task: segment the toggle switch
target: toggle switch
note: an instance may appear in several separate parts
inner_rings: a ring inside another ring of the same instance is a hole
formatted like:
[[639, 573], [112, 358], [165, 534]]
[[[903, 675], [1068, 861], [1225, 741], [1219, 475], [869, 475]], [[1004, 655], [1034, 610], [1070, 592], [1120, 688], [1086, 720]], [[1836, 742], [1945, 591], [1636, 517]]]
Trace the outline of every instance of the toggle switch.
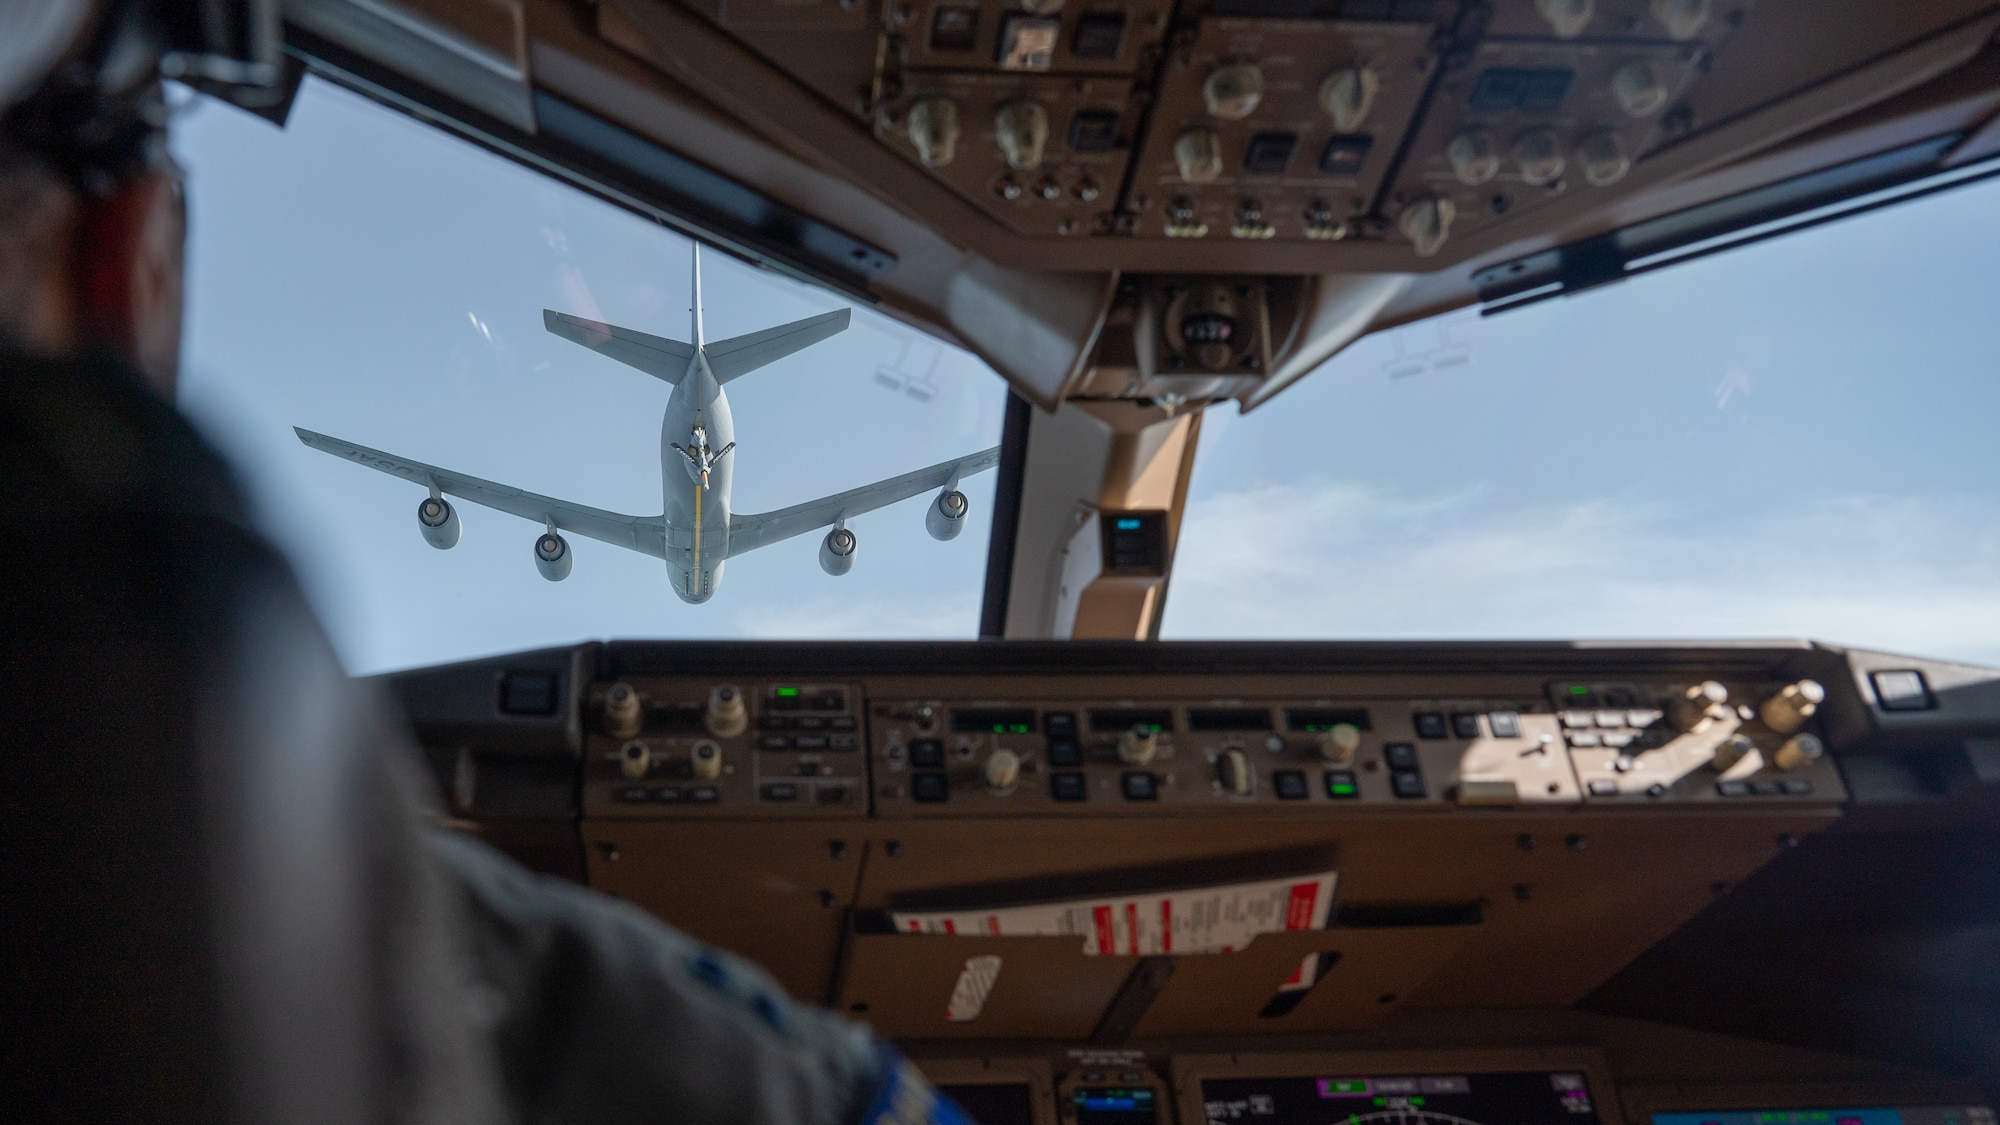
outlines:
[[1805, 679], [1786, 686], [1761, 704], [1758, 713], [1768, 727], [1782, 734], [1791, 734], [1801, 729], [1825, 699], [1825, 689], [1817, 681]]
[[1536, 0], [1535, 6], [1537, 11], [1550, 25], [1556, 37], [1567, 39], [1580, 35], [1594, 14], [1594, 0]]
[[932, 98], [919, 101], [909, 111], [906, 123], [907, 136], [923, 164], [932, 168], [944, 167], [952, 162], [960, 132], [956, 104], [946, 98]]
[[1204, 101], [1209, 115], [1226, 120], [1241, 120], [1255, 111], [1261, 102], [1263, 90], [1263, 77], [1261, 69], [1255, 63], [1241, 62], [1220, 67], [1210, 74], [1203, 84]]
[[621, 681], [613, 684], [607, 690], [603, 700], [603, 725], [606, 733], [618, 738], [629, 738], [638, 734], [643, 726], [643, 711], [638, 692], [629, 684]]
[[709, 732], [716, 737], [734, 737], [743, 733], [748, 724], [748, 715], [741, 691], [732, 685], [718, 685], [712, 689], [709, 695], [704, 724]]
[[1630, 171], [1630, 160], [1617, 133], [1610, 130], [1604, 130], [1585, 138], [1577, 147], [1576, 154], [1586, 180], [1592, 187], [1610, 186], [1621, 180]]
[[1432, 257], [1442, 248], [1448, 237], [1450, 225], [1455, 217], [1455, 206], [1451, 200], [1439, 197], [1426, 197], [1405, 205], [1398, 218], [1399, 229], [1412, 243], [1418, 257]]
[[1648, 117], [1662, 109], [1667, 101], [1669, 90], [1650, 61], [1639, 59], [1626, 63], [1614, 72], [1611, 82], [1612, 93], [1625, 113], [1634, 118]]
[[1557, 134], [1550, 128], [1536, 128], [1522, 134], [1515, 142], [1511, 155], [1523, 181], [1533, 186], [1544, 186], [1560, 178], [1567, 164]]
[[1254, 776], [1248, 757], [1241, 748], [1228, 748], [1219, 756], [1216, 763], [1218, 778], [1227, 792], [1237, 796], [1251, 796], [1254, 791]]
[[1338, 133], [1354, 133], [1360, 128], [1380, 87], [1380, 77], [1373, 68], [1362, 64], [1355, 64], [1332, 72], [1322, 82], [1318, 91], [1318, 103], [1331, 119]]
[[1176, 141], [1173, 152], [1182, 181], [1192, 184], [1204, 184], [1219, 178], [1223, 170], [1220, 141], [1215, 131], [1207, 128], [1195, 127], [1184, 131]]
[[1046, 111], [1040, 103], [1031, 101], [1013, 101], [1004, 105], [997, 111], [994, 124], [996, 140], [1008, 165], [1015, 170], [1031, 170], [1041, 164], [1048, 135], [1048, 119]]
[[1499, 154], [1489, 133], [1485, 129], [1469, 128], [1457, 134], [1446, 145], [1446, 156], [1458, 181], [1469, 186], [1477, 186], [1488, 182], [1498, 173], [1501, 163]]
[[1696, 37], [1708, 17], [1710, 5], [1709, 0], [1651, 0], [1650, 8], [1653, 15], [1664, 27], [1669, 38], [1679, 42]]
[[694, 776], [702, 780], [715, 780], [720, 776], [722, 769], [722, 754], [721, 747], [713, 741], [703, 740], [696, 743], [691, 752], [691, 765]]
[[646, 777], [651, 767], [651, 754], [649, 748], [643, 743], [635, 740], [626, 743], [621, 747], [619, 756], [621, 772], [628, 779], [640, 779]]

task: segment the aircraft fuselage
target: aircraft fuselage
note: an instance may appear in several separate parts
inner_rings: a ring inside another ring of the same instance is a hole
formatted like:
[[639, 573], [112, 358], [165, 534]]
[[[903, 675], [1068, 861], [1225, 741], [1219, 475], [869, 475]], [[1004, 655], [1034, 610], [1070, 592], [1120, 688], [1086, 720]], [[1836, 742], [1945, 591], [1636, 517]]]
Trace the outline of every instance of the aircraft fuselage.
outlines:
[[687, 603], [707, 602], [717, 590], [727, 555], [734, 452], [715, 457], [705, 488], [689, 457], [681, 450], [694, 448], [696, 429], [701, 429], [710, 452], [723, 450], [733, 443], [733, 421], [727, 397], [698, 352], [670, 396], [662, 425], [661, 456], [667, 564], [675, 594]]

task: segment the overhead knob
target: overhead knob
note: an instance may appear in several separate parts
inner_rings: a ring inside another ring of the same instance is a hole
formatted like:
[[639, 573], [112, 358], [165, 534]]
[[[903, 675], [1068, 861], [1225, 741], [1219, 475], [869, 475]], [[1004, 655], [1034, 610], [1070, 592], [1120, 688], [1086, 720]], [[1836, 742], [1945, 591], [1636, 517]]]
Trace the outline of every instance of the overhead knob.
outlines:
[[1323, 734], [1318, 744], [1318, 751], [1321, 757], [1330, 763], [1343, 766], [1351, 763], [1360, 745], [1360, 732], [1358, 727], [1352, 724], [1343, 723], [1335, 725]]
[[629, 738], [638, 734], [643, 725], [643, 711], [638, 692], [629, 684], [621, 681], [612, 684], [603, 697], [603, 725], [606, 733], [618, 738]]
[[1242, 62], [1222, 66], [1210, 74], [1203, 84], [1203, 93], [1208, 114], [1226, 120], [1241, 120], [1255, 111], [1260, 103], [1263, 91], [1263, 76], [1260, 67], [1253, 63]]
[[1757, 749], [1754, 744], [1748, 737], [1736, 734], [1718, 746], [1715, 750], [1709, 764], [1712, 769], [1719, 773], [1728, 771]]
[[1695, 730], [1709, 720], [1727, 717], [1728, 692], [1726, 687], [1718, 682], [1711, 680], [1687, 687], [1669, 709], [1669, 717], [1675, 726], [1683, 732]]
[[1577, 145], [1576, 155], [1587, 182], [1596, 187], [1608, 186], [1621, 180], [1630, 169], [1630, 160], [1625, 151], [1622, 141], [1615, 131], [1605, 130], [1587, 137]]
[[642, 779], [649, 773], [651, 765], [651, 752], [645, 744], [635, 740], [628, 742], [621, 747], [619, 756], [622, 775], [630, 779]]
[[1538, 128], [1530, 130], [1517, 139], [1512, 150], [1512, 156], [1523, 181], [1533, 186], [1544, 186], [1560, 178], [1567, 165], [1558, 135], [1550, 128]]
[[1121, 735], [1117, 750], [1120, 760], [1128, 764], [1141, 765], [1149, 763], [1158, 751], [1158, 734], [1150, 727], [1136, 724]]
[[741, 693], [734, 685], [718, 685], [712, 689], [709, 695], [705, 721], [708, 732], [718, 737], [732, 737], [742, 734], [748, 724], [748, 712]]
[[1004, 791], [1013, 789], [1019, 778], [1021, 762], [1017, 752], [1003, 748], [996, 750], [987, 758], [983, 771], [986, 784], [993, 790]]
[[1242, 749], [1228, 748], [1219, 756], [1216, 765], [1219, 780], [1227, 791], [1236, 796], [1251, 796], [1254, 791], [1254, 777], [1248, 757]]
[[1398, 218], [1399, 229], [1411, 241], [1418, 256], [1427, 257], [1435, 255], [1447, 240], [1450, 226], [1455, 216], [1455, 206], [1451, 200], [1439, 197], [1427, 197], [1405, 205]]
[[1639, 59], [1626, 63], [1613, 73], [1611, 84], [1612, 92], [1623, 110], [1629, 117], [1640, 118], [1649, 116], [1663, 108], [1668, 98], [1669, 90], [1650, 60]]
[[1769, 728], [1782, 734], [1797, 732], [1811, 718], [1825, 698], [1825, 689], [1817, 681], [1806, 679], [1786, 686], [1759, 705], [1759, 716]]
[[1793, 736], [1780, 747], [1773, 757], [1774, 764], [1781, 770], [1791, 771], [1804, 768], [1824, 755], [1824, 746], [1818, 738], [1808, 733], [1801, 733]]
[[1046, 110], [1040, 103], [1031, 101], [1013, 101], [1002, 106], [995, 115], [995, 134], [1004, 158], [1010, 167], [1019, 170], [1030, 170], [1040, 165], [1048, 135], [1048, 119]]
[[1468, 186], [1476, 186], [1491, 180], [1500, 169], [1500, 157], [1489, 133], [1484, 129], [1472, 128], [1460, 132], [1449, 141], [1446, 147], [1446, 156], [1457, 179]]
[[1710, 5], [1709, 0], [1652, 0], [1651, 13], [1665, 28], [1670, 39], [1678, 41], [1690, 39], [1697, 35], [1708, 17]]
[[922, 163], [929, 167], [944, 167], [952, 162], [960, 132], [956, 104], [947, 99], [933, 98], [917, 102], [909, 111], [906, 123], [908, 139], [917, 152]]
[[1220, 139], [1213, 130], [1198, 127], [1185, 130], [1175, 142], [1174, 155], [1182, 181], [1197, 184], [1212, 182], [1221, 175], [1223, 168]]
[[703, 739], [694, 745], [691, 754], [692, 772], [696, 778], [704, 780], [714, 780], [720, 776], [722, 768], [722, 749], [717, 743]]
[[1574, 38], [1582, 32], [1594, 13], [1594, 0], [1536, 0], [1536, 11], [1547, 21], [1558, 38]]
[[1334, 71], [1323, 80], [1318, 91], [1319, 104], [1332, 120], [1338, 133], [1352, 133], [1359, 129], [1367, 115], [1380, 85], [1380, 76], [1372, 67], [1358, 64]]

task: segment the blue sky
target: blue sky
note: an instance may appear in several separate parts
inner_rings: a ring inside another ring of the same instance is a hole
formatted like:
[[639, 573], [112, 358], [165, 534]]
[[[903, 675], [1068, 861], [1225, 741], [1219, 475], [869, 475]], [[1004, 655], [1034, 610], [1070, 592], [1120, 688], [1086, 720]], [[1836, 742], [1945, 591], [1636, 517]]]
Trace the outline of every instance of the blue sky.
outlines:
[[[2000, 184], [1972, 187], [1491, 319], [1464, 312], [1361, 342], [1258, 412], [1208, 414], [1163, 631], [1167, 637], [1809, 637], [2000, 664], [2000, 477], [1990, 261], [2000, 260]], [[529, 559], [535, 526], [463, 504], [464, 542], [448, 553], [424, 545], [414, 523], [417, 488], [299, 446], [293, 424], [599, 508], [659, 512], [659, 427], [668, 387], [541, 331], [544, 306], [676, 337], [686, 332], [687, 240], [312, 79], [286, 131], [211, 102], [186, 112], [175, 145], [189, 171], [193, 229], [184, 405], [241, 468], [269, 532], [291, 556], [349, 669], [360, 673], [595, 637], [972, 637], [976, 627], [994, 474], [966, 482], [978, 518], [959, 540], [939, 545], [921, 531], [921, 499], [861, 518], [858, 567], [839, 580], [820, 573], [811, 536], [732, 559], [716, 600], [690, 607], [672, 597], [659, 561], [583, 540], [569, 581], [545, 583]], [[1004, 385], [975, 359], [860, 308], [850, 332], [730, 386], [738, 432], [737, 509], [778, 508], [996, 443]], [[835, 296], [708, 254], [707, 327], [720, 338], [842, 306]]]

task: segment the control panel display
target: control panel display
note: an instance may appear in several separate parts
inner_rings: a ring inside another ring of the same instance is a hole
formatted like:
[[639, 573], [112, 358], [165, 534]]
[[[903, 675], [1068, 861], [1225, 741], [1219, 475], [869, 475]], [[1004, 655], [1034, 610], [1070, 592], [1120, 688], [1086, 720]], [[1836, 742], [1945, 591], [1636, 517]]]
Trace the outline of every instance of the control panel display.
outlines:
[[1994, 1125], [1994, 1110], [1984, 1106], [1926, 1106], [1924, 1107], [1675, 1112], [1651, 1114], [1652, 1125]]
[[1200, 1085], [1208, 1125], [1363, 1125], [1370, 1122], [1427, 1125], [1595, 1125], [1600, 1120], [1584, 1073], [1538, 1071], [1476, 1074], [1403, 1075], [1339, 1075], [1255, 1078], [1204, 1079]]
[[1034, 1125], [1033, 1094], [1030, 1085], [1024, 1082], [1000, 1082], [1002, 1083], [946, 1084], [939, 1087], [978, 1125]]
[[1158, 1114], [1156, 1091], [1146, 1086], [1078, 1087], [1071, 1091], [1069, 1108], [1077, 1125], [1154, 1125]]

